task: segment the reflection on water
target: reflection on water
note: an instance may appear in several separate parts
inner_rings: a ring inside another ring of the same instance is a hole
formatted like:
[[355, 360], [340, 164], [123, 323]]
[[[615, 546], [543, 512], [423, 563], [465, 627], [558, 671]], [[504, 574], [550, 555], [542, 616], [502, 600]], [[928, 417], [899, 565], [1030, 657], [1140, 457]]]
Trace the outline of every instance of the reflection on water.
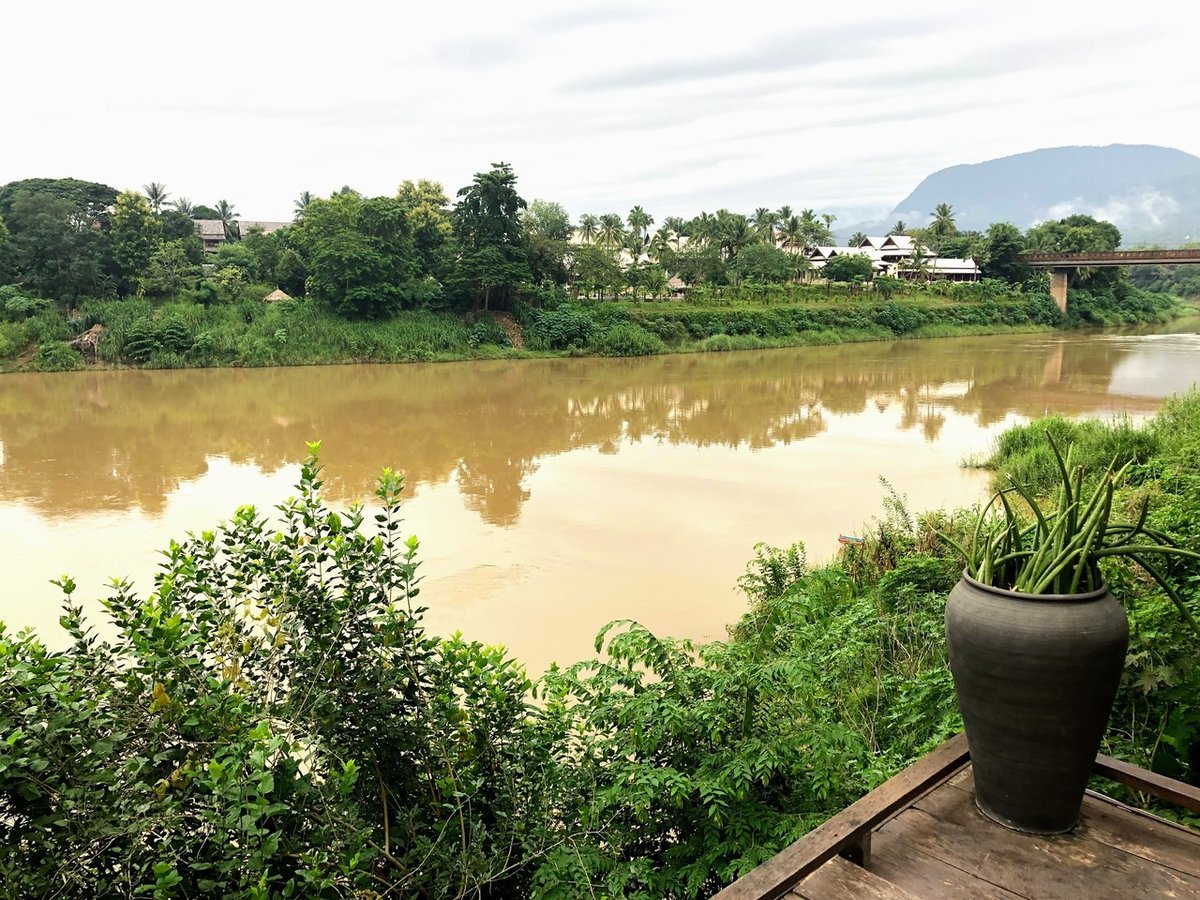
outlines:
[[583, 654], [596, 627], [613, 617], [636, 616], [655, 628], [713, 638], [741, 609], [731, 587], [756, 540], [784, 543], [804, 538], [814, 558], [831, 553], [837, 533], [853, 530], [877, 510], [882, 475], [921, 505], [971, 501], [982, 490], [982, 476], [955, 467], [964, 454], [985, 450], [992, 434], [1006, 423], [1055, 411], [1070, 414], [1152, 413], [1162, 396], [1190, 387], [1200, 372], [1200, 338], [1193, 334], [1125, 336], [1076, 334], [995, 337], [625, 360], [564, 360], [426, 365], [4, 376], [0, 381], [0, 515], [11, 594], [0, 600], [0, 618], [43, 626], [57, 617], [46, 579], [69, 569], [100, 594], [100, 575], [130, 574], [146, 585], [159, 547], [173, 534], [210, 525], [244, 501], [269, 506], [287, 496], [306, 440], [322, 438], [328, 495], [338, 503], [369, 496], [374, 473], [387, 464], [408, 473], [408, 523], [424, 539], [431, 621], [439, 628], [506, 643], [534, 667]]

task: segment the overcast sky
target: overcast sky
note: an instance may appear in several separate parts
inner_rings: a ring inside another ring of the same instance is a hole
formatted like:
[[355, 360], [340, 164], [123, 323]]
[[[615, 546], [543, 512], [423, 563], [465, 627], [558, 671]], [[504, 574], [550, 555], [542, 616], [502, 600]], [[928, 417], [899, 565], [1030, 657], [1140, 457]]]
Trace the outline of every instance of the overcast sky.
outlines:
[[743, 211], [786, 204], [854, 214], [885, 213], [930, 172], [949, 165], [1064, 144], [1153, 143], [1200, 154], [1200, 11], [1188, 0], [1116, 4], [1013, 0], [978, 7], [962, 2], [573, 2], [261, 2], [5, 2], [0, 179], [72, 176], [132, 189], [159, 180], [171, 194], [210, 204], [224, 197], [247, 219], [290, 219], [294, 197], [305, 189], [323, 195], [347, 184], [367, 194], [391, 194], [406, 177], [439, 179], [450, 194], [495, 160], [513, 163], [523, 196], [558, 200], [573, 214], [622, 212], [639, 203], [658, 218], [724, 206]]

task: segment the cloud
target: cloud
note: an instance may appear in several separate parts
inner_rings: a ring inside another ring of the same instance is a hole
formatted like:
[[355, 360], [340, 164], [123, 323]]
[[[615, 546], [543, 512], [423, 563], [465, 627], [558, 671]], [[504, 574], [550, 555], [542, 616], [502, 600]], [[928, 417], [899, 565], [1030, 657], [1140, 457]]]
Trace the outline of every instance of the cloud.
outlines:
[[437, 60], [452, 66], [480, 69], [493, 67], [513, 62], [521, 57], [522, 49], [520, 43], [511, 39], [494, 37], [492, 38], [462, 39], [440, 46], [436, 52]]
[[[589, 92], [616, 89], [657, 87], [741, 75], [760, 75], [807, 69], [831, 62], [850, 62], [873, 55], [883, 46], [922, 32], [930, 26], [928, 21], [915, 18], [881, 32], [858, 23], [803, 30], [792, 30], [761, 40], [734, 52], [710, 54], [689, 60], [672, 60], [611, 69], [606, 72], [566, 82], [565, 89], [574, 92]], [[668, 56], [675, 57], [678, 51], [672, 51]]]
[[1035, 222], [1058, 220], [1074, 214], [1086, 214], [1098, 219], [1115, 223], [1120, 227], [1140, 226], [1147, 227], [1160, 227], [1167, 218], [1179, 212], [1179, 203], [1172, 197], [1156, 190], [1150, 189], [1122, 196], [1111, 196], [1100, 202], [1088, 202], [1080, 197], [1062, 201], [1052, 205], [1035, 217]]
[[653, 13], [643, 8], [631, 7], [598, 7], [590, 9], [579, 9], [556, 13], [534, 19], [529, 22], [530, 27], [547, 34], [562, 34], [577, 30], [604, 26], [649, 18]]

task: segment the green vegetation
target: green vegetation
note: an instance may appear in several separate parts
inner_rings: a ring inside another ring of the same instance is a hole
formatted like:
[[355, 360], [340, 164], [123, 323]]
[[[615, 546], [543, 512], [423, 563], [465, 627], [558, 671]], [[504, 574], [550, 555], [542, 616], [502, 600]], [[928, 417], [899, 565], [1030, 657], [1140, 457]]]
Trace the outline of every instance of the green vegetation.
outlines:
[[[171, 544], [149, 597], [118, 581], [106, 603], [117, 636], [101, 641], [83, 620], [70, 578], [62, 578], [69, 649], [49, 653], [32, 634], [0, 634], [0, 896], [344, 896], [356, 890], [421, 897], [707, 897], [960, 728], [942, 640], [943, 601], [960, 570], [938, 533], [966, 541], [973, 516], [938, 512], [913, 516], [889, 489], [884, 513], [840, 559], [812, 569], [799, 545], [783, 550], [760, 546], [740, 583], [751, 607], [726, 640], [703, 645], [656, 636], [634, 622], [611, 623], [597, 638], [598, 659], [552, 668], [535, 685], [501, 649], [427, 634], [422, 623], [418, 541], [402, 536], [397, 475], [382, 474], [375, 508], [336, 513], [323, 506], [317, 461], [310, 459], [275, 528], [248, 507], [223, 526]], [[1137, 567], [1105, 558], [1104, 575], [1128, 602], [1131, 654], [1104, 751], [1178, 778], [1200, 783], [1200, 637], [1178, 626], [1177, 612]], [[1129, 513], [1151, 498], [1147, 527], [1175, 533], [1190, 550], [1200, 548], [1200, 393], [1174, 401], [1143, 428], [1052, 420], [1007, 432], [990, 463], [1042, 490], [1047, 430], [1075, 445], [1078, 462], [1101, 474], [1114, 455], [1129, 477], [1112, 495], [1113, 508]], [[1181, 594], [1196, 608], [1195, 576]]]
[[[0, 369], [66, 370], [94, 363], [163, 367], [457, 359], [529, 352], [631, 355], [700, 349], [732, 349], [1008, 330], [1163, 321], [1179, 310], [1170, 297], [1139, 290], [1116, 269], [1080, 273], [1073, 279], [1069, 315], [1065, 320], [1049, 304], [1044, 276], [1033, 275], [1020, 259], [1026, 249], [1109, 249], [1121, 241], [1114, 226], [1083, 215], [1041, 224], [1026, 233], [1000, 222], [983, 232], [958, 232], [952, 207], [940, 203], [927, 227], [903, 232], [942, 255], [975, 257], [985, 278], [978, 285], [939, 281], [921, 253], [880, 276], [868, 258], [847, 253], [829, 258], [818, 282], [808, 249], [832, 243], [833, 217], [806, 210], [758, 208], [750, 217], [724, 209], [661, 222], [637, 205], [625, 216], [584, 214], [576, 227], [561, 204], [539, 199], [526, 203], [510, 165], [497, 162], [450, 198], [436, 181], [404, 181], [393, 196], [367, 198], [347, 186], [326, 198], [301, 193], [291, 223], [267, 233], [241, 221], [234, 205], [223, 199], [210, 207], [171, 197], [164, 185], [152, 181], [140, 193], [72, 179], [29, 179], [0, 186]], [[48, 344], [66, 342], [97, 324], [105, 327], [95, 353], [83, 347], [74, 361]], [[513, 328], [478, 324], [496, 314], [513, 314], [526, 330], [527, 351]], [[209, 247], [206, 253], [193, 220], [210, 219]], [[555, 324], [566, 306], [591, 324]], [[293, 299], [269, 307], [264, 300], [278, 289]]]
[[[1144, 496], [1132, 522], [1117, 522], [1112, 517], [1114, 496], [1133, 463], [1130, 459], [1119, 467], [1113, 461], [1098, 475], [1073, 462], [1074, 447], [1069, 445], [1065, 457], [1049, 432], [1046, 439], [1059, 475], [1053, 487], [1052, 506], [1043, 504], [1024, 484], [1010, 477], [1008, 486], [998, 490], [978, 517], [972, 532], [969, 550], [947, 538], [966, 560], [966, 573], [983, 584], [1026, 594], [1078, 594], [1103, 589], [1102, 560], [1119, 556], [1137, 563], [1169, 598], [1199, 635], [1200, 628], [1168, 574], [1178, 563], [1200, 560], [1200, 554], [1177, 546], [1168, 535], [1146, 525], [1150, 499]], [[1089, 474], [1094, 476], [1094, 484], [1085, 492], [1084, 481]]]

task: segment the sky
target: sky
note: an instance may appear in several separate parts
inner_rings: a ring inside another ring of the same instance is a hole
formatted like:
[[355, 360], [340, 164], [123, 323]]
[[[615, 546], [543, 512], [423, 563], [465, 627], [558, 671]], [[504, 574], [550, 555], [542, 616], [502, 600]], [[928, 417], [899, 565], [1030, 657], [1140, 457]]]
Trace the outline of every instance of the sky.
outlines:
[[404, 179], [432, 178], [452, 193], [496, 160], [513, 164], [522, 196], [560, 201], [571, 214], [625, 212], [638, 203], [659, 219], [723, 207], [745, 212], [785, 204], [838, 213], [839, 222], [885, 216], [921, 179], [937, 169], [1050, 146], [1157, 143], [1200, 155], [1200, 76], [1195, 37], [1200, 8], [1181, 0], [1112, 4], [1010, 0], [1004, 4], [922, 3], [606, 2], [297, 2], [42, 2], [5, 5], [1, 99], [9, 131], [0, 144], [0, 183], [27, 177], [75, 177], [135, 190], [153, 180], [198, 204], [228, 199], [244, 219], [288, 219], [301, 190], [324, 196], [346, 184], [368, 195], [391, 195]]

